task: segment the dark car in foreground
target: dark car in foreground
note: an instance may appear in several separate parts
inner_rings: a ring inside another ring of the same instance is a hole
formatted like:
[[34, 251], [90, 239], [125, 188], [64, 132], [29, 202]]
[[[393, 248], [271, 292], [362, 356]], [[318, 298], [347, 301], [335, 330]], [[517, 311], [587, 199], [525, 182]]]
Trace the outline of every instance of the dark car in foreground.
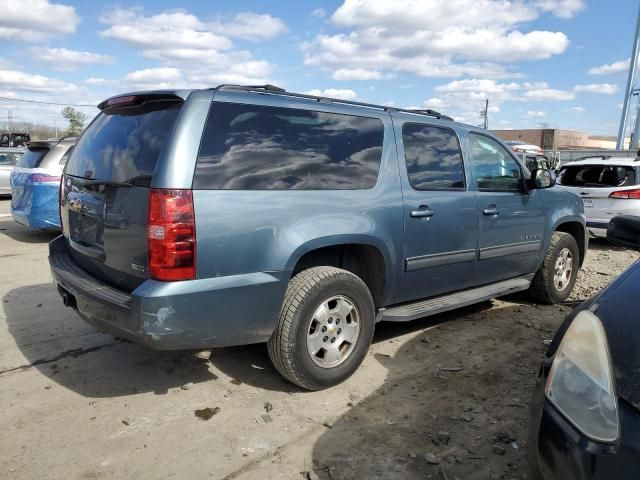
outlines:
[[[640, 293], [640, 261], [634, 264], [598, 295], [582, 304], [569, 315], [557, 333], [543, 361], [534, 393], [530, 421], [529, 446], [529, 478], [549, 480], [634, 480], [640, 478], [640, 320], [637, 304]], [[610, 221], [607, 238], [613, 243], [640, 249], [640, 217], [620, 216]]]

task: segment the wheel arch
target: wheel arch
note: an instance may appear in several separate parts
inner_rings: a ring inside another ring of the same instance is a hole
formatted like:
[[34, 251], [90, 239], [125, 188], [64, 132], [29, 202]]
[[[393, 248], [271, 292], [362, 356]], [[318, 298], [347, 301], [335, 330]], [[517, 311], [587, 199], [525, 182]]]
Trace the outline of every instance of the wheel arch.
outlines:
[[556, 225], [553, 232], [562, 232], [567, 233], [574, 237], [578, 246], [580, 257], [579, 262], [579, 266], [582, 267], [586, 256], [588, 245], [588, 239], [584, 223], [582, 221], [574, 220], [567, 220]]
[[366, 236], [341, 235], [315, 239], [299, 246], [290, 257], [286, 269], [291, 272], [291, 277], [303, 270], [317, 266], [334, 266], [351, 272], [360, 277], [368, 287], [373, 297], [376, 308], [384, 306], [387, 302], [394, 285], [394, 279], [392, 273], [392, 255], [383, 243], [377, 239]]

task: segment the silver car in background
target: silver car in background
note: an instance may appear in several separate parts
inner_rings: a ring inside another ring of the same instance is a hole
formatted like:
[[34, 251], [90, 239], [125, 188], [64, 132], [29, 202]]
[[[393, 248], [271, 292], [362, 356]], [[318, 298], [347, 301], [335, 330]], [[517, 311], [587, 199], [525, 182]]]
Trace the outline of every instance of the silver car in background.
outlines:
[[640, 216], [640, 161], [634, 158], [593, 158], [567, 163], [561, 167], [557, 180], [557, 188], [570, 191], [582, 197], [587, 223], [587, 228], [590, 234], [596, 237], [606, 238], [607, 228], [611, 219], [619, 215], [633, 215]]
[[11, 188], [9, 180], [10, 173], [13, 170], [17, 163], [24, 153], [25, 149], [23, 148], [0, 148], [0, 195], [11, 195]]

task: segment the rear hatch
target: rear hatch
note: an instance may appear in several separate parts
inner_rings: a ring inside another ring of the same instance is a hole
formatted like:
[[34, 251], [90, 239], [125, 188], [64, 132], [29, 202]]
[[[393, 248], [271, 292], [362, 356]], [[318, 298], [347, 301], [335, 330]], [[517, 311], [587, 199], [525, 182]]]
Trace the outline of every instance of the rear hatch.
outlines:
[[587, 218], [591, 219], [608, 220], [619, 213], [624, 207], [623, 201], [629, 194], [639, 188], [636, 167], [628, 165], [602, 164], [568, 165], [562, 168], [558, 177], [558, 185], [562, 188], [574, 192], [582, 198]]
[[43, 160], [50, 150], [53, 145], [46, 142], [39, 142], [31, 145], [29, 147], [20, 158], [12, 172], [10, 177], [11, 189], [12, 193], [11, 206], [12, 210], [23, 210], [30, 207], [31, 203], [31, 193], [28, 187], [33, 175], [40, 172], [39, 168]]
[[94, 276], [121, 290], [131, 291], [149, 277], [147, 236], [149, 189], [157, 161], [170, 136], [182, 103], [178, 97], [163, 95], [121, 97], [101, 105], [104, 109], [87, 129], [79, 141], [65, 168], [61, 191], [61, 216], [64, 234], [74, 261]]

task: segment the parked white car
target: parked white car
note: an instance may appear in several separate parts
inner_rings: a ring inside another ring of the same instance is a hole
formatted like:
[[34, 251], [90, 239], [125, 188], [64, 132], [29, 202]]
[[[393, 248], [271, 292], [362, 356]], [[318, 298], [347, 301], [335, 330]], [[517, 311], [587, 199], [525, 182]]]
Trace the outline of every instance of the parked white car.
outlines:
[[517, 154], [528, 153], [526, 154], [543, 155], [544, 151], [538, 146], [519, 141], [505, 141], [504, 143], [511, 148], [513, 152]]
[[11, 189], [9, 181], [9, 175], [25, 151], [23, 148], [0, 148], [0, 195], [11, 195]]
[[577, 161], [568, 163], [562, 166], [558, 175], [557, 182], [558, 188], [573, 192], [582, 198], [587, 222], [587, 229], [593, 236], [605, 238], [608, 225], [610, 220], [617, 215], [635, 215], [640, 216], [640, 162], [633, 158], [612, 158], [606, 159], [598, 158]]

